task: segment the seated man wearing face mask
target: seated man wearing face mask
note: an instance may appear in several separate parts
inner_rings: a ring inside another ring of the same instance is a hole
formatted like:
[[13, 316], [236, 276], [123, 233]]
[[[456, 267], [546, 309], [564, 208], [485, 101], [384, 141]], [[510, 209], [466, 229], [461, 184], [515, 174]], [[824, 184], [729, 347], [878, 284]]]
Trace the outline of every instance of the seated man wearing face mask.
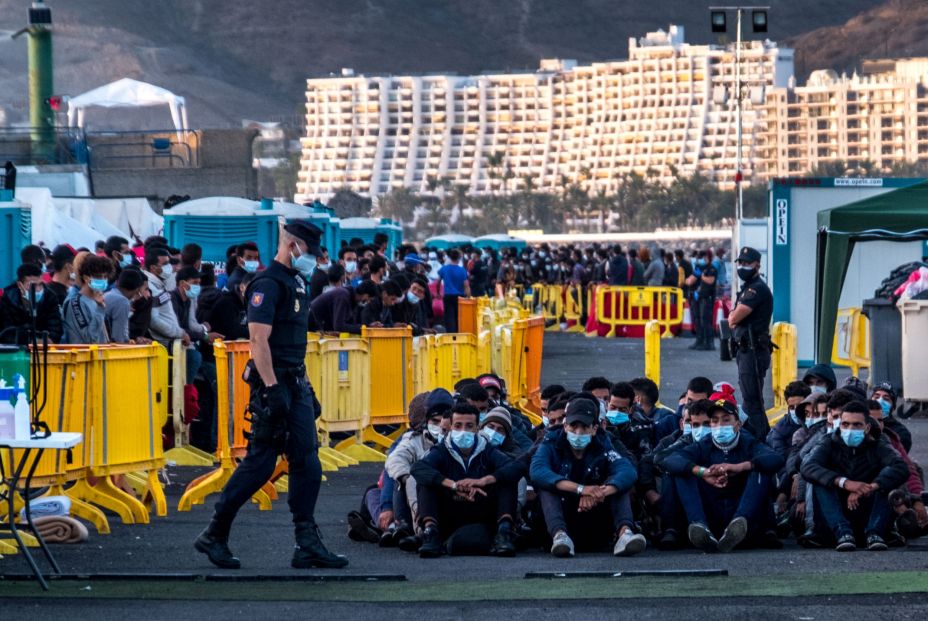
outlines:
[[800, 419], [796, 413], [796, 408], [807, 397], [812, 393], [808, 385], [800, 381], [794, 381], [787, 385], [784, 391], [784, 395], [787, 405], [788, 411], [771, 430], [766, 440], [767, 444], [775, 451], [785, 458], [787, 457], [791, 446], [794, 433], [802, 427], [804, 421]]
[[653, 449], [656, 444], [655, 429], [654, 422], [644, 414], [634, 401], [635, 391], [629, 383], [619, 382], [612, 387], [607, 407], [605, 429], [611, 437], [614, 446], [620, 444], [630, 452], [635, 464], [640, 463]]
[[892, 384], [888, 382], [882, 382], [874, 387], [872, 393], [871, 398], [880, 404], [883, 411], [883, 425], [894, 432], [899, 438], [906, 451], [910, 452], [912, 448], [912, 438], [911, 433], [905, 425], [898, 419], [894, 415], [897, 403], [897, 395]]
[[419, 524], [422, 530], [422, 545], [419, 550], [420, 558], [436, 558], [447, 549], [449, 554], [491, 554], [497, 556], [513, 556], [516, 551], [513, 541], [515, 519], [517, 515], [517, 484], [526, 472], [521, 464], [490, 444], [478, 431], [479, 411], [465, 402], [458, 402], [452, 407], [451, 430], [445, 438], [411, 468], [411, 475], [416, 481], [419, 503]]
[[887, 549], [885, 538], [892, 514], [887, 494], [905, 483], [910, 472], [904, 461], [888, 442], [881, 440], [879, 426], [872, 423], [865, 404], [855, 401], [845, 405], [840, 417], [840, 427], [822, 440], [801, 467], [801, 475], [812, 484], [817, 515], [821, 518], [815, 525], [821, 530], [827, 529], [834, 536], [837, 551], [853, 551], [857, 546], [858, 538], [865, 537], [867, 550], [882, 551]]
[[813, 394], [824, 394], [833, 392], [837, 386], [836, 376], [830, 366], [822, 364], [817, 364], [808, 369], [802, 380], [811, 390]]
[[715, 551], [730, 552], [749, 537], [759, 542], [765, 542], [770, 536], [766, 529], [773, 526], [769, 500], [773, 478], [786, 462], [783, 458], [742, 429], [736, 406], [719, 392], [711, 397], [712, 405], [709, 411], [711, 435], [668, 456], [663, 462], [668, 473], [675, 477], [676, 489], [689, 521], [688, 537], [694, 547], [709, 552]]
[[563, 428], [551, 430], [533, 457], [531, 464], [531, 481], [538, 494], [548, 532], [552, 541], [551, 554], [560, 557], [573, 557], [576, 548], [592, 551], [614, 543], [613, 552], [617, 557], [638, 554], [646, 548], [645, 537], [635, 533], [629, 493], [637, 478], [635, 466], [615, 450], [607, 434], [599, 432], [599, 411], [595, 397], [581, 393], [573, 397], [568, 404]]

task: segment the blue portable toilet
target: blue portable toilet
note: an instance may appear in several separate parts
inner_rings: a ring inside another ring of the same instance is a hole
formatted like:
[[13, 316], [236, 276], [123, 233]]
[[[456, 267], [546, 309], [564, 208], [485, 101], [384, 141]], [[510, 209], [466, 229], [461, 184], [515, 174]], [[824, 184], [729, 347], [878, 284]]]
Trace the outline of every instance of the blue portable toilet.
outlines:
[[491, 248], [499, 251], [504, 248], [513, 248], [519, 251], [527, 246], [526, 241], [522, 239], [517, 238], [504, 234], [493, 234], [479, 237], [473, 241], [473, 245], [478, 248]]
[[373, 243], [376, 233], [385, 233], [388, 238], [386, 256], [391, 256], [402, 242], [402, 227], [388, 218], [381, 219], [357, 217], [359, 218], [348, 218], [340, 220], [340, 240], [348, 242], [353, 238], [359, 238], [366, 244]]
[[473, 245], [474, 238], [470, 236], [459, 234], [448, 234], [437, 236], [430, 238], [425, 241], [425, 246], [442, 250], [447, 250], [451, 248], [461, 248], [466, 246]]
[[11, 198], [11, 200], [0, 202], [0, 249], [4, 250], [0, 254], [0, 287], [4, 287], [16, 280], [16, 270], [20, 263], [20, 251], [23, 247], [32, 243], [32, 216], [31, 207], [27, 204]]
[[330, 255], [336, 255], [340, 242], [340, 220], [334, 216], [333, 212], [320, 203], [312, 205], [301, 205], [283, 202], [274, 202], [274, 209], [288, 221], [295, 219], [306, 219], [311, 221], [323, 231], [322, 246], [329, 251]]

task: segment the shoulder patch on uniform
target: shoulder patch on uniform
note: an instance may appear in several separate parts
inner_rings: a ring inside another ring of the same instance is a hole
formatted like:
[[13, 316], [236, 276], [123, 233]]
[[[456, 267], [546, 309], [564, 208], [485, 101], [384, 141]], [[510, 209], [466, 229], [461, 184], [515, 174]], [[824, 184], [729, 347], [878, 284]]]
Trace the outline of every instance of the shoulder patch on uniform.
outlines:
[[264, 293], [258, 292], [254, 292], [251, 298], [251, 306], [256, 308], [261, 306], [264, 300]]
[[607, 458], [609, 462], [614, 462], [622, 459], [622, 456], [617, 452], [614, 450], [610, 450], [606, 455]]

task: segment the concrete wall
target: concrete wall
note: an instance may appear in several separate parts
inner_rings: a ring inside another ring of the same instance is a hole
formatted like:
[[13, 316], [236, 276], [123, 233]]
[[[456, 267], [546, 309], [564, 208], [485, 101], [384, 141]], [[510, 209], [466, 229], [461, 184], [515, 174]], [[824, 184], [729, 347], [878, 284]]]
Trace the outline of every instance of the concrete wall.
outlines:
[[[252, 166], [252, 144], [257, 134], [256, 130], [231, 129], [227, 130], [202, 130], [192, 133], [188, 140], [191, 150], [172, 148], [172, 153], [181, 155], [181, 158], [111, 157], [97, 165], [92, 157], [91, 172], [94, 196], [101, 197], [147, 196], [156, 205], [173, 194], [188, 195], [192, 198], [212, 196], [238, 196], [252, 199], [257, 198], [257, 172]], [[125, 136], [103, 135], [88, 135], [88, 142], [91, 152], [128, 153], [132, 152], [132, 147], [118, 144], [128, 142]], [[141, 145], [135, 153], [150, 153], [147, 145], [153, 136], [140, 135], [135, 142]]]

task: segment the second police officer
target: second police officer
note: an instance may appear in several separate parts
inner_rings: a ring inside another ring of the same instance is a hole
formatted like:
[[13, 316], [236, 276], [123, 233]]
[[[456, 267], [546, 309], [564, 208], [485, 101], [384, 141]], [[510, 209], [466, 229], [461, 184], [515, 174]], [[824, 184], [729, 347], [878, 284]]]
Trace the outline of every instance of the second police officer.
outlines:
[[763, 398], [763, 384], [771, 362], [771, 352], [770, 323], [773, 311], [773, 299], [771, 291], [759, 274], [761, 254], [755, 248], [743, 247], [736, 260], [738, 276], [743, 282], [736, 304], [728, 319], [737, 353], [738, 378], [742, 397], [742, 407], [748, 418], [746, 426], [759, 441], [763, 441], [769, 429]]
[[320, 245], [322, 230], [307, 221], [296, 221], [283, 228], [274, 262], [251, 282], [245, 295], [252, 357], [244, 374], [253, 394], [249, 407], [252, 425], [246, 456], [235, 470], [217, 502], [212, 520], [193, 545], [220, 568], [239, 568], [241, 564], [228, 547], [230, 529], [237, 512], [272, 476], [280, 453], [286, 453], [289, 469], [288, 502], [294, 521], [296, 545], [291, 565], [296, 568], [341, 568], [349, 563], [345, 557], [333, 554], [324, 545], [313, 514], [321, 486], [322, 473], [318, 453], [315, 419], [319, 412], [319, 404], [306, 377], [305, 360], [309, 311], [308, 281], [322, 252]]

